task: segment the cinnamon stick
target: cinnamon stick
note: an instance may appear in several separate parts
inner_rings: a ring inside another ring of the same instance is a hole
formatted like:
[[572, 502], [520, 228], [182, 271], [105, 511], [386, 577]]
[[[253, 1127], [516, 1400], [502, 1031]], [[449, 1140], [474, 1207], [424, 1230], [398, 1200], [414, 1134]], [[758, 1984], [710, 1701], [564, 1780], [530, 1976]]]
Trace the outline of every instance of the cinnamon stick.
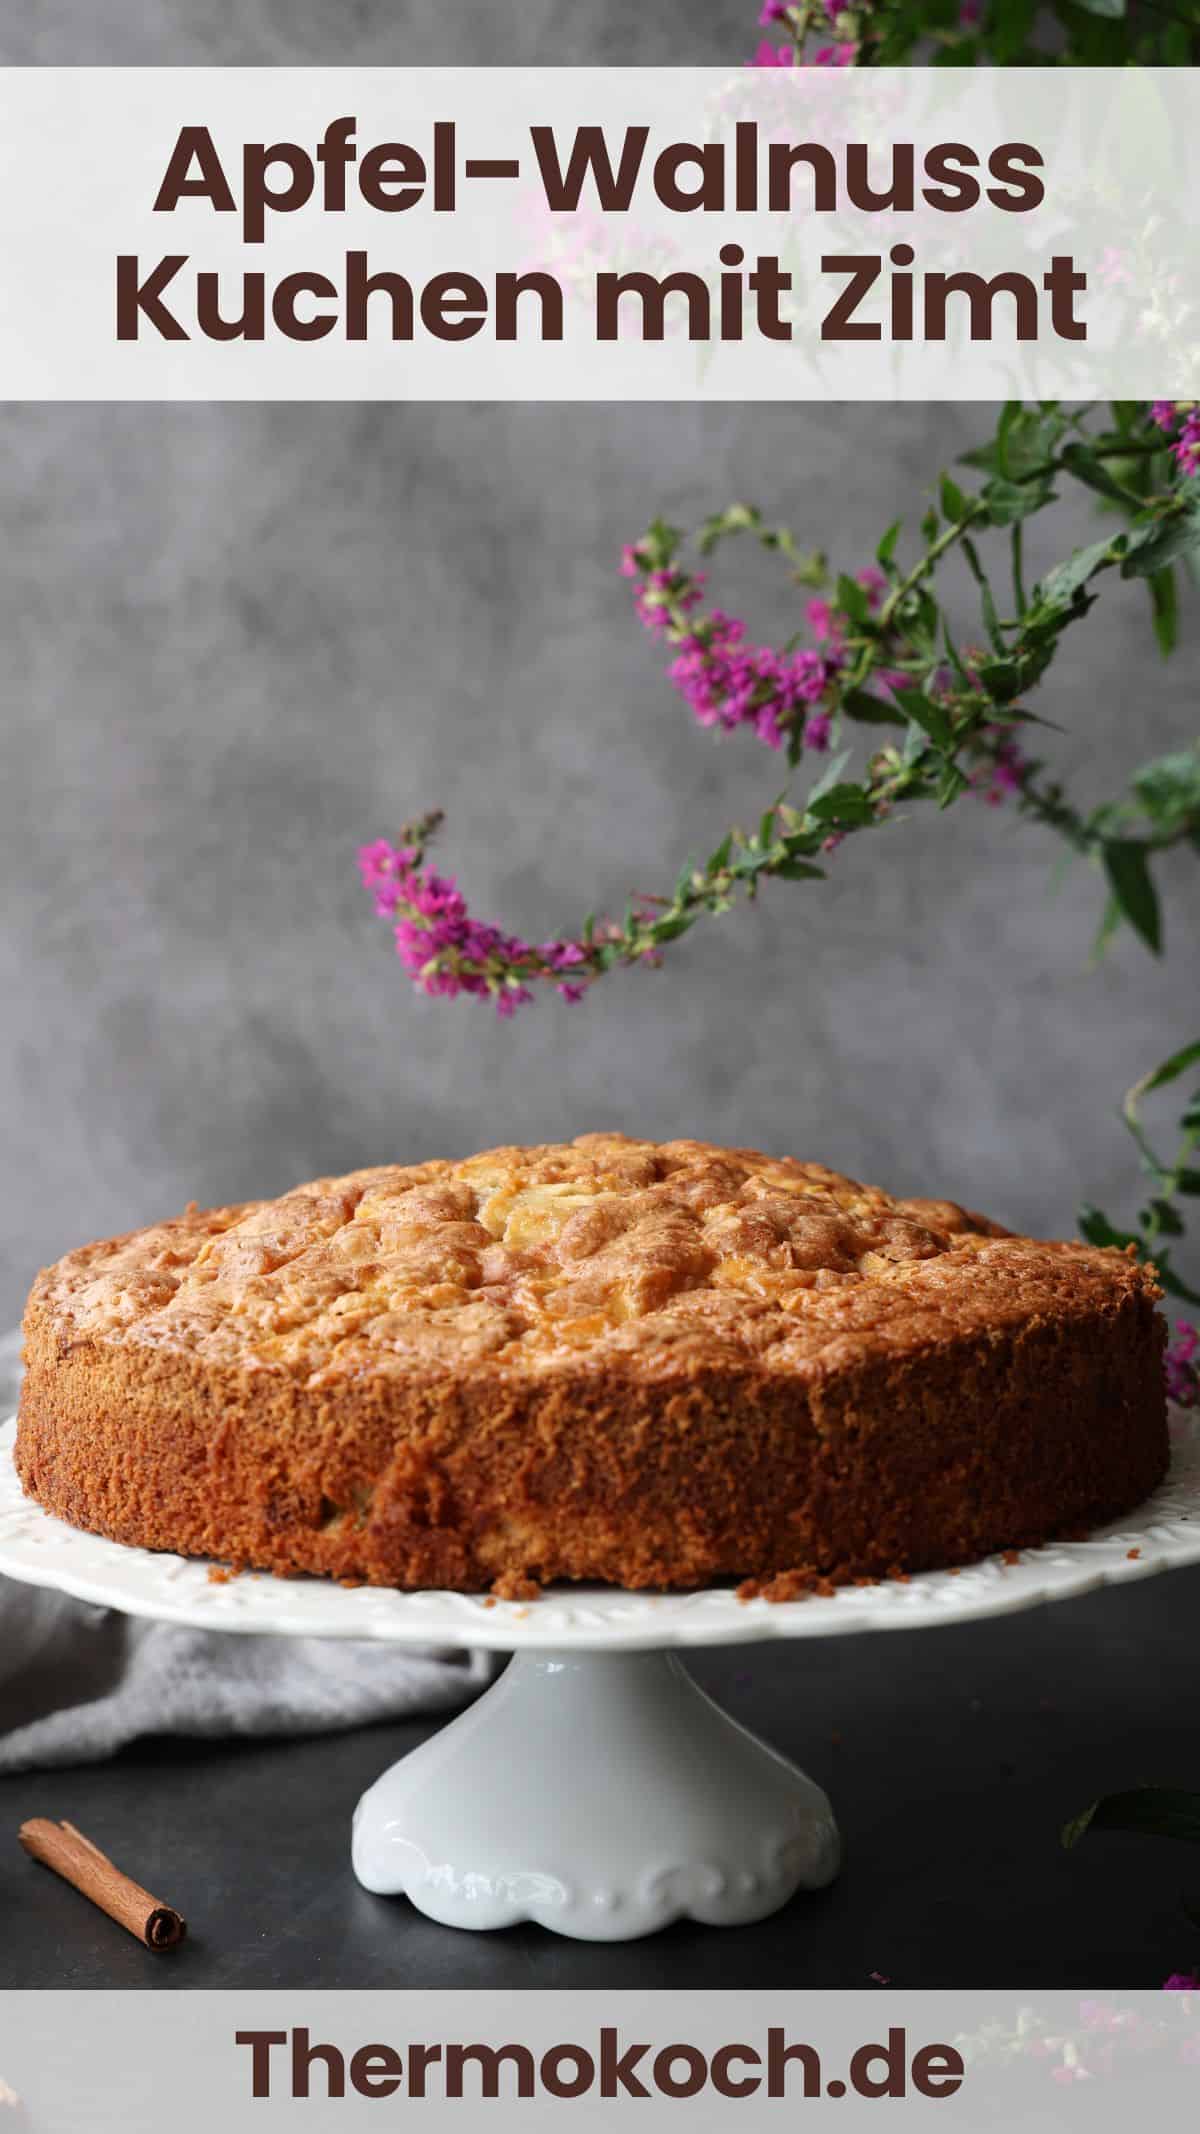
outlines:
[[177, 1911], [159, 1901], [126, 1875], [71, 1823], [38, 1818], [21, 1825], [18, 1839], [27, 1853], [62, 1877], [146, 1946], [159, 1952], [176, 1947], [186, 1935], [186, 1922]]

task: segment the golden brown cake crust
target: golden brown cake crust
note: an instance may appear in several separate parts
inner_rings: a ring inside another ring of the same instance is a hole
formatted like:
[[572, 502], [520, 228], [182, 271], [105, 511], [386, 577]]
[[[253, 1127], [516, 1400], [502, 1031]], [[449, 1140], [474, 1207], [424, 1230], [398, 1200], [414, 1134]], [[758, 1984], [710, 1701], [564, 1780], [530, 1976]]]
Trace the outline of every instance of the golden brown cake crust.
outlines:
[[40, 1275], [29, 1300], [17, 1460], [26, 1491], [69, 1521], [128, 1543], [404, 1587], [590, 1577], [638, 1587], [809, 1571], [836, 1579], [951, 1563], [1091, 1525], [1130, 1509], [1162, 1479], [1168, 1453], [1154, 1276], [1117, 1253], [1019, 1238], [947, 1201], [899, 1200], [817, 1165], [687, 1141], [659, 1145], [595, 1134], [573, 1142], [319, 1180], [273, 1202], [200, 1212], [71, 1253]]

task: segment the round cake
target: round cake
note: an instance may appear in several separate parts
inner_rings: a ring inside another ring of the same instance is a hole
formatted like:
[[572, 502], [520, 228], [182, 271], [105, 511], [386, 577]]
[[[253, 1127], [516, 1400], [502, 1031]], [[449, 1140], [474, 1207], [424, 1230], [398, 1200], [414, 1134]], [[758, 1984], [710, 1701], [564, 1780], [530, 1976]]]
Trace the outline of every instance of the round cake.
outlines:
[[390, 1586], [522, 1592], [558, 1578], [681, 1588], [730, 1577], [782, 1597], [811, 1585], [947, 1565], [1085, 1529], [1129, 1511], [1159, 1483], [1168, 1459], [1154, 1274], [1118, 1252], [1024, 1239], [946, 1200], [898, 1199], [812, 1163], [682, 1140], [661, 1145], [606, 1134], [314, 1181], [274, 1201], [201, 1211], [71, 1253], [37, 1278], [29, 1305], [16, 1460], [26, 1492], [67, 1521], [120, 1541], [284, 1573], [315, 1573]]

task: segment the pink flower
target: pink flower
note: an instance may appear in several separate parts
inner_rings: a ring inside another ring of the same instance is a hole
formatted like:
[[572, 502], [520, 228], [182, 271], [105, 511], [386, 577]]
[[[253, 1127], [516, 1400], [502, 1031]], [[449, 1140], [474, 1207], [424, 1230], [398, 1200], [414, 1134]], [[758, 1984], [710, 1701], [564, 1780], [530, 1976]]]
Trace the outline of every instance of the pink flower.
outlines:
[[[589, 961], [583, 943], [558, 939], [536, 948], [490, 923], [474, 919], [453, 877], [441, 877], [431, 866], [419, 864], [417, 851], [378, 840], [359, 851], [360, 878], [374, 897], [376, 912], [391, 919], [396, 952], [417, 988], [429, 996], [453, 997], [461, 993], [493, 999], [497, 1014], [506, 1019], [534, 997], [524, 979], [531, 977], [550, 978]], [[578, 982], [558, 988], [568, 1000], [581, 998], [586, 986]]]
[[791, 45], [776, 45], [764, 38], [760, 43], [750, 62], [751, 66], [758, 68], [779, 66], [790, 67], [796, 63], [796, 52]]
[[818, 642], [829, 641], [836, 642], [845, 634], [845, 619], [827, 598], [815, 597], [807, 603], [805, 612], [807, 624]]
[[[770, 647], [747, 645], [745, 622], [716, 608], [679, 642], [679, 649], [668, 670], [669, 679], [688, 703], [699, 725], [730, 731], [750, 725], [765, 744], [777, 750], [795, 726], [801, 707], [820, 703], [838, 670], [838, 658], [807, 648], [785, 655]], [[639, 610], [650, 628], [656, 627], [656, 617]]]
[[1169, 1344], [1164, 1357], [1164, 1369], [1168, 1399], [1185, 1408], [1200, 1405], [1200, 1331], [1183, 1321], [1176, 1323], [1174, 1340]]
[[[848, 627], [846, 615], [829, 599], [819, 596], [808, 600], [805, 611], [806, 620], [817, 641], [839, 644], [844, 640]], [[856, 582], [867, 592], [869, 609], [877, 611], [887, 587], [888, 581], [882, 572], [872, 566], [856, 572]]]
[[1173, 1973], [1165, 1980], [1163, 1990], [1170, 1991], [1192, 1992], [1200, 1991], [1200, 1975], [1194, 1970], [1187, 1973]]
[[[650, 567], [646, 550], [636, 544], [622, 550], [621, 571], [636, 580], [633, 597], [636, 610], [646, 629], [671, 640], [675, 652], [667, 674], [701, 726], [729, 732], [748, 726], [764, 744], [776, 752], [797, 736], [816, 753], [829, 748], [835, 686], [846, 657], [843, 647], [850, 628], [846, 614], [828, 598], [814, 597], [806, 603], [806, 620], [817, 644], [788, 652], [749, 642], [746, 622], [717, 608], [698, 615], [706, 577], [674, 565]], [[872, 610], [879, 608], [889, 584], [884, 572], [871, 565], [855, 574]], [[881, 671], [874, 682], [878, 692], [904, 683], [905, 676]], [[685, 627], [680, 618], [694, 617]]]
[[1200, 417], [1194, 416], [1188, 418], [1188, 424], [1173, 448], [1174, 457], [1181, 472], [1190, 477], [1200, 471]]
[[1200, 403], [1193, 401], [1154, 401], [1151, 407], [1152, 420], [1168, 435], [1173, 429], [1180, 432], [1170, 448], [1180, 471], [1187, 478], [1200, 472]]
[[1021, 792], [1028, 769], [1028, 760], [1019, 746], [1005, 728], [992, 726], [984, 730], [993, 740], [995, 751], [991, 758], [971, 775], [971, 783], [991, 806], [999, 806], [1007, 799]]

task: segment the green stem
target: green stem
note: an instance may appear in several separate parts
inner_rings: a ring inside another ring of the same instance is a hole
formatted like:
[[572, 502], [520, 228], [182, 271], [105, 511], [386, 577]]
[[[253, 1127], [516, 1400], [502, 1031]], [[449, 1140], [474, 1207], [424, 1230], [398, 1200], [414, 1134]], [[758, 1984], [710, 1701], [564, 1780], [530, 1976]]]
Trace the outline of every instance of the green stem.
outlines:
[[985, 512], [986, 508], [980, 498], [974, 501], [962, 519], [949, 524], [932, 543], [918, 563], [895, 588], [881, 607], [878, 622], [880, 631], [886, 630], [902, 601], [915, 590], [943, 556]]
[[1022, 522], [1018, 520], [1012, 526], [1011, 537], [1012, 576], [1014, 596], [1018, 617], [1023, 617], [1027, 610], [1028, 604], [1023, 575], [1023, 531]]

